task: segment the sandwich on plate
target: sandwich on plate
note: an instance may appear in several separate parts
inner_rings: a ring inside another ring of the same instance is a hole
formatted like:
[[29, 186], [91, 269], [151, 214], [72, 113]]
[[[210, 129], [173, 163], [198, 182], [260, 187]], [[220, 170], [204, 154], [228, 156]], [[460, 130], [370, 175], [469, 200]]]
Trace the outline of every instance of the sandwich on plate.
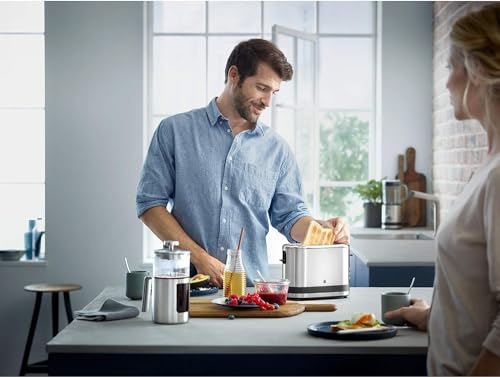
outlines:
[[331, 325], [331, 329], [336, 332], [340, 331], [349, 330], [359, 330], [370, 331], [381, 329], [386, 329], [386, 327], [380, 324], [373, 313], [363, 312], [357, 312], [353, 314], [351, 320], [347, 320], [341, 321]]

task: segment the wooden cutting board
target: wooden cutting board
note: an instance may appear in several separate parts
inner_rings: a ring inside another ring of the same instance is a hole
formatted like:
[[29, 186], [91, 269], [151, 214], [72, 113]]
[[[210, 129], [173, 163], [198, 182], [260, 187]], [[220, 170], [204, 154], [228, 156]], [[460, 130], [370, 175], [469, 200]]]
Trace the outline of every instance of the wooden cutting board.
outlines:
[[[405, 156], [401, 154], [399, 155], [398, 156], [398, 173], [396, 177], [396, 179], [400, 180], [401, 183], [404, 183], [404, 172]], [[403, 226], [406, 226], [408, 222], [406, 218], [405, 217], [405, 202], [404, 200], [401, 204], [401, 214]], [[404, 192], [403, 187], [401, 190], [401, 196], [403, 199]]]
[[336, 311], [336, 304], [301, 303], [297, 302], [289, 301], [285, 304], [280, 306], [279, 309], [270, 311], [253, 308], [236, 309], [212, 303], [211, 300], [191, 300], [190, 303], [189, 313], [191, 317], [215, 317], [224, 318], [231, 314], [238, 318], [260, 317], [269, 318], [278, 318], [294, 316], [306, 311]]
[[[404, 173], [403, 183], [407, 184], [408, 190], [426, 192], [426, 176], [417, 172], [415, 169], [416, 152], [414, 147], [409, 147], [406, 151], [406, 170]], [[406, 220], [407, 226], [413, 227], [418, 226], [426, 226], [426, 201], [421, 199], [411, 198], [405, 202], [404, 208], [403, 217]]]

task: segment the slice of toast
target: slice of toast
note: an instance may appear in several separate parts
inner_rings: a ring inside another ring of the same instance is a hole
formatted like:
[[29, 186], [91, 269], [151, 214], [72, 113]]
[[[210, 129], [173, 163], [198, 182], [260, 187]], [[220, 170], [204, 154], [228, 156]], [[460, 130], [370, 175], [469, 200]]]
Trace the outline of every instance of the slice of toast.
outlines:
[[320, 245], [330, 245], [334, 243], [335, 237], [333, 229], [329, 228], [323, 228], [319, 223], [315, 221], [311, 221], [311, 223], [309, 224], [307, 232], [303, 242], [303, 246]]

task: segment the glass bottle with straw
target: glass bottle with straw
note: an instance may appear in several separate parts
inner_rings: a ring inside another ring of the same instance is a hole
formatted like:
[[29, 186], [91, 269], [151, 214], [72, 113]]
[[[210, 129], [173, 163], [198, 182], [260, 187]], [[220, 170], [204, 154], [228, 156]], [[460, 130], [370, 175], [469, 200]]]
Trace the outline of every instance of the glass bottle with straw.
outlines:
[[244, 230], [245, 229], [241, 228], [238, 244], [236, 250], [228, 249], [227, 252], [227, 258], [225, 266], [223, 282], [223, 287], [224, 297], [228, 297], [232, 294], [238, 295], [238, 297], [246, 294], [246, 273], [243, 264], [241, 254], [242, 254], [241, 247]]

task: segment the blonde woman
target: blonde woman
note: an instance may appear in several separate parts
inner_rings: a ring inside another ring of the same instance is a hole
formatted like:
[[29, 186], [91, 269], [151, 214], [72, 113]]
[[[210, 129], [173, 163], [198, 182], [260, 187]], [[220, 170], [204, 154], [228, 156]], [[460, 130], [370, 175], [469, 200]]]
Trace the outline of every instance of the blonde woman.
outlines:
[[451, 46], [449, 61], [450, 72], [447, 85], [457, 120], [477, 119], [488, 135], [488, 152], [485, 160], [475, 173], [455, 202], [437, 235], [437, 255], [434, 294], [431, 308], [423, 300], [414, 300], [411, 306], [387, 313], [387, 317], [401, 316], [421, 330], [429, 330], [429, 345], [427, 367], [429, 375], [500, 375], [500, 4], [495, 4], [464, 16], [455, 23], [450, 34]]

